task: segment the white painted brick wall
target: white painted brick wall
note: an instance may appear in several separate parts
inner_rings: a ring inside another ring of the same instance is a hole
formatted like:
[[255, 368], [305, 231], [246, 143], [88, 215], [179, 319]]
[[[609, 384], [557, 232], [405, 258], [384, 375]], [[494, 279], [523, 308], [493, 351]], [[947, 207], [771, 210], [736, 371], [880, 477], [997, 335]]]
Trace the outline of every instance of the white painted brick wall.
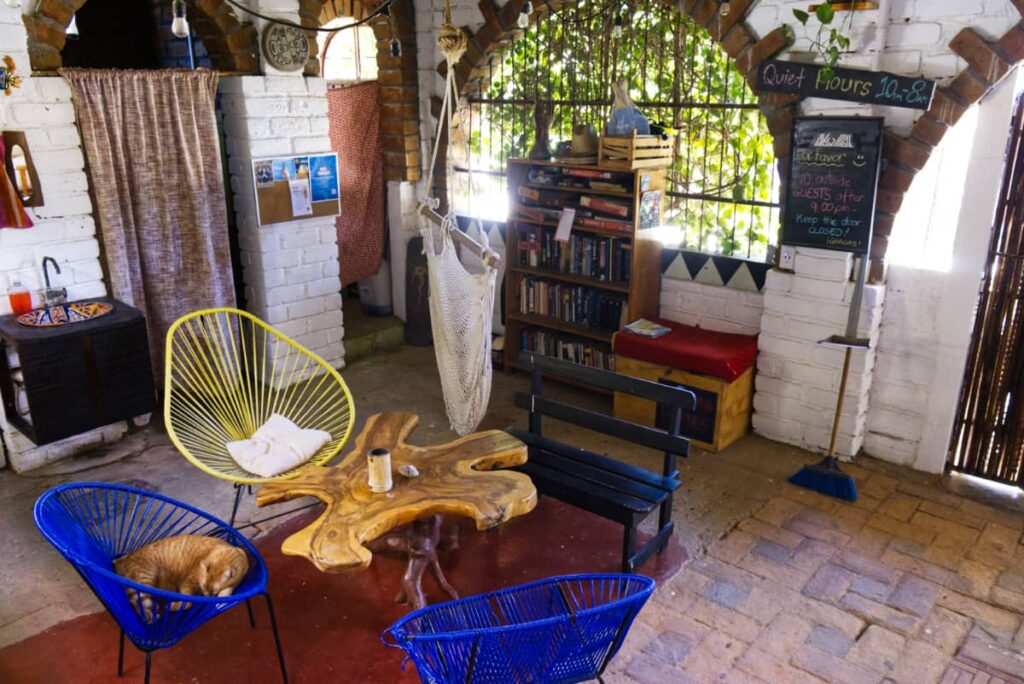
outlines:
[[222, 77], [220, 87], [230, 161], [231, 184], [239, 229], [246, 297], [249, 310], [340, 369], [344, 365], [343, 328], [335, 218], [327, 217], [259, 227], [257, 221], [251, 165], [252, 158], [330, 151], [326, 127], [326, 84], [322, 79], [298, 75]]
[[660, 317], [681, 323], [716, 331], [751, 335], [759, 333], [762, 308], [762, 294], [724, 287], [663, 277], [660, 304]]

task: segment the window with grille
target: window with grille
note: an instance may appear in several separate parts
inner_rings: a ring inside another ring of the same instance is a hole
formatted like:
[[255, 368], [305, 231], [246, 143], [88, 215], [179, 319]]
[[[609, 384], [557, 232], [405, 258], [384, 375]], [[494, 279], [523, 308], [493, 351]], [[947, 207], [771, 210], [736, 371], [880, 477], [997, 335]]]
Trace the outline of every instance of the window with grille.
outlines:
[[[336, 83], [355, 83], [376, 80], [378, 72], [377, 57], [377, 43], [372, 27], [363, 25], [356, 28], [332, 33], [319, 33], [318, 38], [321, 48], [320, 60], [322, 76], [329, 81]], [[352, 17], [338, 17], [325, 24], [324, 28], [340, 28], [355, 23], [356, 19]]]
[[[504, 220], [508, 207], [505, 179], [507, 159], [526, 156], [534, 140], [533, 108], [537, 102], [549, 102], [553, 109], [551, 141], [570, 140], [575, 124], [592, 124], [600, 132], [611, 111], [611, 84], [626, 78], [633, 100], [649, 119], [679, 127], [664, 216], [665, 243], [700, 252], [764, 259], [778, 229], [778, 184], [771, 136], [752, 91], [727, 54], [699, 27], [674, 6], [655, 0], [640, 0], [626, 4], [604, 0], [581, 0], [577, 3], [546, 14], [484, 67], [484, 85], [469, 91], [457, 115], [452, 148], [454, 167], [450, 179], [456, 211], [487, 219]], [[616, 23], [622, 24], [621, 38], [613, 36]]]

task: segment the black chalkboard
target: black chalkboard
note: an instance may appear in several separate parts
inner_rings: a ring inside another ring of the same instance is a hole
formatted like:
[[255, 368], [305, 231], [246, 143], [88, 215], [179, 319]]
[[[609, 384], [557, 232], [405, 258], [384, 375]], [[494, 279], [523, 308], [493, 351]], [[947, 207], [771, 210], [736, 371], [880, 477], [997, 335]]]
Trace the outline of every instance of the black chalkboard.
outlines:
[[801, 117], [794, 121], [792, 133], [792, 154], [784, 204], [782, 242], [789, 245], [805, 246], [864, 254], [869, 251], [881, 157], [883, 119], [875, 117]]
[[830, 75], [822, 65], [774, 60], [766, 60], [759, 65], [757, 76], [757, 92], [775, 92], [872, 104], [924, 110], [929, 109], [937, 84], [930, 79], [905, 77], [896, 74], [835, 67]]

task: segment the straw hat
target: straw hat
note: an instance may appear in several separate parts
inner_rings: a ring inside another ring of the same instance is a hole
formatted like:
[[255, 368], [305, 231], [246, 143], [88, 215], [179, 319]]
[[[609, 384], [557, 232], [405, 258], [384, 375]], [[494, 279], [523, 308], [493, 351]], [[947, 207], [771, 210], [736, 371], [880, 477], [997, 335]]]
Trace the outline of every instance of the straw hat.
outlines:
[[597, 158], [598, 150], [598, 137], [594, 126], [581, 124], [574, 127], [572, 140], [566, 151], [565, 147], [566, 143], [561, 143], [555, 156], [561, 159]]

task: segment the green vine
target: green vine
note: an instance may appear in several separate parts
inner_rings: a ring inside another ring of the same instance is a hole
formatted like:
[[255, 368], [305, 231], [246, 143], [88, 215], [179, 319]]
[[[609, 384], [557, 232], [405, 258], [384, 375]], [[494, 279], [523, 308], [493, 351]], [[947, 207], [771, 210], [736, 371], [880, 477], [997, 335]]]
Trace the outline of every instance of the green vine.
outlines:
[[836, 14], [832, 4], [832, 0], [827, 0], [815, 7], [813, 13], [810, 6], [807, 11], [793, 8], [794, 17], [806, 28], [812, 15], [819, 21], [817, 32], [814, 37], [810, 38], [811, 46], [825, 64], [821, 73], [823, 81], [831, 78], [837, 65], [841, 52], [849, 49], [851, 42], [850, 38], [841, 31], [849, 31], [852, 24], [853, 12], [850, 12], [845, 26], [834, 25]]

